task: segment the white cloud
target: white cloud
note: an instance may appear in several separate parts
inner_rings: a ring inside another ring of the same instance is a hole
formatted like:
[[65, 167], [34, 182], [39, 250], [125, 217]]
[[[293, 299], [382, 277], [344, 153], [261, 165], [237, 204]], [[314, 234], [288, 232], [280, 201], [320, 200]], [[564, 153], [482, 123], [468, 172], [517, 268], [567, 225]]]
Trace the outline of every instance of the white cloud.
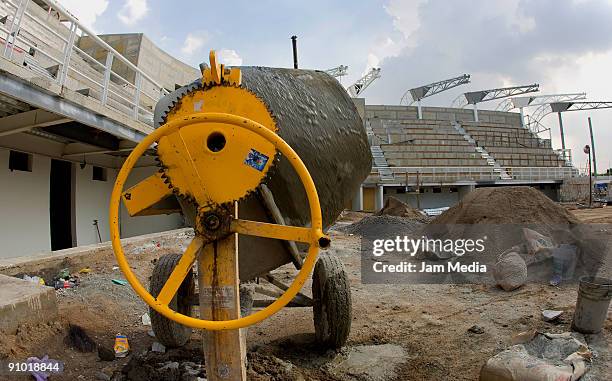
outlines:
[[367, 61], [366, 68], [362, 74], [363, 75], [364, 75], [372, 68], [376, 68], [380, 67], [380, 59], [375, 54], [371, 53], [369, 53], [367, 57]]
[[[377, 58], [382, 69], [382, 77], [367, 93], [367, 103], [396, 103], [405, 89], [465, 73], [472, 74], [472, 84], [449, 91], [427, 100], [428, 105], [448, 106], [456, 96], [465, 91], [539, 82], [542, 93], [586, 92], [591, 100], [610, 100], [605, 84], [612, 80], [608, 69], [612, 63], [612, 25], [608, 22], [612, 17], [612, 2], [608, 0], [577, 0], [564, 2], [564, 6], [558, 6], [558, 0], [513, 0], [499, 1], [471, 0], [467, 2], [449, 1], [415, 1], [387, 0], [384, 9], [389, 16], [390, 31], [371, 42], [367, 51]], [[596, 139], [598, 166], [600, 173], [612, 165], [612, 133], [604, 127], [612, 124], [612, 110], [600, 110], [591, 112], [573, 112], [563, 114], [567, 147], [572, 149], [575, 162], [580, 165], [587, 157], [581, 153], [584, 145], [589, 143], [586, 118], [591, 115]], [[554, 147], [559, 148], [559, 129], [555, 114], [543, 119], [544, 124], [551, 128]], [[497, 102], [489, 102], [480, 106], [484, 109], [496, 107]]]
[[404, 38], [408, 39], [420, 26], [420, 22], [418, 10], [421, 5], [425, 4], [427, 0], [408, 1], [396, 0], [392, 0], [387, 4], [382, 6], [387, 14], [391, 16], [393, 20], [393, 26], [402, 33]]
[[107, 9], [109, 2], [108, 0], [89, 0], [85, 2], [81, 0], [60, 0], [61, 5], [63, 5], [66, 10], [77, 18], [82, 24], [91, 29], [92, 29], [98, 16], [102, 15]]
[[126, 25], [134, 25], [143, 18], [147, 13], [149, 9], [148, 7], [147, 0], [126, 0], [125, 4], [121, 9], [118, 14], [118, 18]]
[[235, 50], [231, 49], [220, 49], [216, 54], [219, 59], [220, 63], [230, 66], [241, 66], [243, 62], [242, 58]]
[[185, 56], [190, 57], [200, 52], [205, 43], [209, 42], [209, 34], [206, 32], [190, 32], [186, 37], [182, 47], [181, 46], [181, 51]]

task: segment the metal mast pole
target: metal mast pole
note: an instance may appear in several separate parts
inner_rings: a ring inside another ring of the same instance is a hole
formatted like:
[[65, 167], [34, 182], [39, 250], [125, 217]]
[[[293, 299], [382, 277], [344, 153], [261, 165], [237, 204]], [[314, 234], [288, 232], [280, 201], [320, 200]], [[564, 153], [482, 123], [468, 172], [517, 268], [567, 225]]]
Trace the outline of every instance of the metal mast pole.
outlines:
[[597, 173], [596, 154], [593, 131], [592, 126], [591, 117], [588, 117], [589, 130], [590, 134], [591, 144], [592, 159], [593, 165], [593, 170], [595, 178], [597, 178]]
[[294, 69], [298, 69], [297, 41], [297, 36], [293, 35], [291, 38], [292, 42], [293, 56], [294, 65]]
[[561, 112], [558, 112], [558, 116], [560, 132], [561, 141], [563, 152], [564, 156], [565, 154], [565, 148], [566, 148], [565, 144], [564, 133], [562, 117]]
[[591, 158], [591, 151], [590, 149], [588, 153], [589, 155], [589, 208], [593, 207], [592, 206], [592, 192], [593, 188], [592, 177]]

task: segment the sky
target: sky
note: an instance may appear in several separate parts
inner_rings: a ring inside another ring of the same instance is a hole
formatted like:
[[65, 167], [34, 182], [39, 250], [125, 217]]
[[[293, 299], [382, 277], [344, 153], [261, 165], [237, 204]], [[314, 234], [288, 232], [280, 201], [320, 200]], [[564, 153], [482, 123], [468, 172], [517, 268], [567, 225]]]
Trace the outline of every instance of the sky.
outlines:
[[[612, 0], [338, 0], [334, 1], [310, 0], [209, 1], [117, 0], [59, 0], [67, 9], [97, 33], [143, 33], [168, 53], [194, 66], [206, 60], [209, 49], [215, 49], [223, 62], [232, 65], [251, 65], [281, 67], [292, 67], [291, 35], [297, 35], [300, 68], [327, 69], [343, 65], [349, 66], [349, 74], [340, 80], [347, 87], [373, 67], [381, 67], [381, 76], [363, 94], [367, 104], [398, 104], [403, 93], [410, 88], [467, 73], [471, 75], [471, 83], [423, 100], [425, 106], [448, 106], [463, 92], [517, 85], [540, 83], [540, 94], [585, 92], [591, 101], [612, 101]], [[590, 143], [587, 116], [592, 118], [599, 173], [612, 166], [612, 109], [606, 110], [567, 112], [563, 116], [567, 146], [572, 149], [575, 166], [585, 168], [587, 159], [581, 148]], [[543, 118], [543, 124], [552, 130], [553, 147], [560, 148], [559, 128], [556, 113]], [[494, 109], [498, 102], [492, 101], [478, 105], [483, 109]]]

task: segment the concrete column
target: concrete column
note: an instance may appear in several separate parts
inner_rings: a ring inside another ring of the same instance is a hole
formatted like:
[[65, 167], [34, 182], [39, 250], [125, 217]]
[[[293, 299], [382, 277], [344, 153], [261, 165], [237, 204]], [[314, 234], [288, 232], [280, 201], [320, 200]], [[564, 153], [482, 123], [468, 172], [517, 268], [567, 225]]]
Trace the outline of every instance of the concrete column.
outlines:
[[479, 122], [478, 111], [476, 102], [475, 104], [474, 102], [473, 107], [474, 121], [477, 122]]
[[352, 210], [355, 211], [362, 211], [363, 209], [363, 187], [361, 184], [355, 193], [355, 194], [352, 201]]
[[375, 199], [375, 210], [378, 211], [383, 208], [384, 202], [384, 198], [383, 185], [378, 185], [377, 188]]

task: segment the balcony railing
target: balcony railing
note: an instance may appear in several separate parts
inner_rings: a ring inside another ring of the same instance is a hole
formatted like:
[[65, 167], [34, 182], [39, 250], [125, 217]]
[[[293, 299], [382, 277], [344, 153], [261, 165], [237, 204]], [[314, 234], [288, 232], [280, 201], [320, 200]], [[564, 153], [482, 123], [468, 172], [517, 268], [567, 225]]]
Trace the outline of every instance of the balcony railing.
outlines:
[[[168, 93], [164, 87], [82, 24], [55, 0], [4, 0], [0, 6], [6, 14], [0, 24], [0, 36], [3, 40], [4, 47], [0, 53], [4, 58], [28, 67], [38, 74], [46, 76], [61, 86], [65, 86], [77, 91], [87, 89], [92, 90], [88, 95], [96, 99], [103, 105], [120, 112], [131, 119], [151, 124], [153, 119], [153, 108], [160, 97]], [[96, 50], [97, 59], [77, 46], [79, 38], [86, 38]], [[113, 68], [119, 61], [124, 74], [117, 73]]]

